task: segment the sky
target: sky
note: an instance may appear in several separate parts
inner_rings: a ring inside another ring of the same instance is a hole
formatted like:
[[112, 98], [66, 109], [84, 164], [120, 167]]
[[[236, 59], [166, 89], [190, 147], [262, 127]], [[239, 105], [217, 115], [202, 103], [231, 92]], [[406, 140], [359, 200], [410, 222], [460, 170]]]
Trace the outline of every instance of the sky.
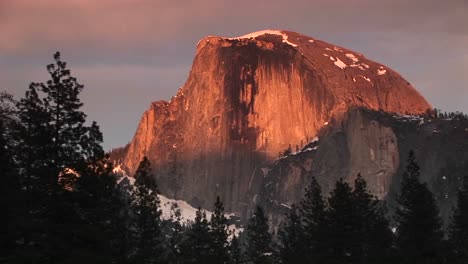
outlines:
[[290, 30], [362, 53], [368, 58], [388, 66], [398, 72], [414, 86], [434, 107], [447, 111], [468, 111], [468, 0], [289, 0], [285, 1], [269, 0], [200, 0], [194, 1], [184, 0], [0, 0], [0, 90], [5, 90], [18, 98], [22, 97], [30, 82], [44, 82], [48, 79], [45, 66], [53, 61], [53, 53], [59, 50], [76, 78], [86, 86], [81, 96], [88, 119], [97, 121], [103, 131], [105, 149], [123, 146], [131, 140], [141, 117], [152, 101], [170, 99], [186, 81], [194, 57], [197, 40], [209, 35], [233, 37], [264, 29], [279, 29]]

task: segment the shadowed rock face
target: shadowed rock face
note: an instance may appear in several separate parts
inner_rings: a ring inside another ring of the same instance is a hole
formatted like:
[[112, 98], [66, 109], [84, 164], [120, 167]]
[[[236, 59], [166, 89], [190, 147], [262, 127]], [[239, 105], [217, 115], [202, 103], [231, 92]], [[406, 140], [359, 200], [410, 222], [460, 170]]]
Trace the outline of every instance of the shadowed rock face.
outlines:
[[[353, 106], [399, 113], [422, 113], [431, 107], [419, 93], [397, 73], [385, 66], [367, 59], [361, 54], [289, 31], [268, 31], [238, 38], [208, 37], [200, 40], [189, 78], [185, 84], [169, 102], [161, 101], [154, 102], [144, 114], [133, 139], [129, 145], [123, 163], [125, 169], [132, 174], [145, 154], [153, 165], [162, 193], [173, 198], [183, 199], [197, 206], [210, 207], [217, 194], [221, 196], [227, 210], [245, 215], [262, 184], [259, 171], [262, 165], [276, 159], [289, 146], [303, 145], [317, 135], [318, 131], [328, 124], [342, 120], [346, 111]], [[378, 153], [368, 153], [376, 160], [385, 159], [385, 166], [393, 169], [398, 161], [391, 155], [380, 157]], [[383, 193], [387, 188], [388, 175], [384, 173], [375, 184], [377, 193]], [[353, 168], [359, 168], [362, 157], [355, 157], [349, 161]], [[361, 132], [361, 127], [350, 124], [350, 129], [357, 133]], [[393, 139], [392, 131], [377, 131]], [[376, 133], [373, 128], [368, 128], [368, 133]]]
[[319, 140], [311, 143], [298, 152], [281, 158], [264, 168], [265, 174], [261, 176], [262, 181], [257, 200], [267, 211], [273, 227], [277, 227], [280, 221], [291, 205], [300, 201], [304, 193], [304, 188], [310, 184], [312, 176], [316, 178], [322, 187], [324, 196], [328, 196], [338, 179], [342, 178], [352, 185], [359, 172], [366, 180], [369, 188], [377, 196], [386, 200], [391, 212], [394, 210], [396, 198], [400, 190], [401, 176], [405, 167], [409, 151], [414, 149], [417, 161], [421, 169], [421, 180], [427, 183], [439, 205], [441, 215], [447, 224], [456, 201], [456, 193], [461, 185], [468, 165], [468, 119], [464, 118], [436, 119], [427, 117], [401, 116], [364, 109], [351, 108], [342, 120], [320, 131]]

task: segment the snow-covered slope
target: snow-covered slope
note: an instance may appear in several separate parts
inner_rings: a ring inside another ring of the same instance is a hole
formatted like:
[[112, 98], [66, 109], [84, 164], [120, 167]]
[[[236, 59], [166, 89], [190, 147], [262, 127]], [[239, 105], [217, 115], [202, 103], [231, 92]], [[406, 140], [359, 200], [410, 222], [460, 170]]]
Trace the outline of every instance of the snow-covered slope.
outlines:
[[[158, 195], [160, 202], [161, 217], [166, 220], [170, 218], [175, 214], [176, 210], [180, 210], [181, 217], [180, 217], [182, 224], [188, 224], [194, 221], [196, 214], [197, 209], [192, 206], [185, 201], [181, 200], [177, 200], [171, 199], [163, 195], [159, 194]], [[120, 185], [129, 185], [129, 192], [131, 192], [131, 186], [133, 186], [135, 182], [135, 178], [128, 176], [124, 170], [122, 170], [120, 164], [114, 168], [113, 172], [119, 176], [117, 183]], [[237, 217], [233, 214], [224, 214], [228, 220], [229, 224], [229, 230], [237, 234], [243, 230], [241, 226], [238, 222]], [[208, 220], [211, 219], [212, 212], [205, 209], [206, 215]]]

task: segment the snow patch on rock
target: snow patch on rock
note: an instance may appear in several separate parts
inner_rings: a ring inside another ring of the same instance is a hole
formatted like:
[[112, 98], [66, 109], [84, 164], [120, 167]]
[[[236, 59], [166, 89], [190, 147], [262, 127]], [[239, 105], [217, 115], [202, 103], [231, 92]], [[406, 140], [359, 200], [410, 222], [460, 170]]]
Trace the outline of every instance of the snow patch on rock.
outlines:
[[377, 71], [377, 75], [383, 75], [387, 73], [386, 69], [382, 66], [381, 65]]
[[350, 53], [346, 53], [345, 56], [352, 60], [353, 63], [355, 63], [359, 62], [359, 60], [354, 54]]
[[342, 69], [346, 68], [347, 66], [345, 63], [338, 58], [337, 57], [335, 62], [334, 60], [334, 64], [338, 67]]
[[338, 52], [343, 52], [343, 50], [342, 49], [335, 46], [334, 45], [333, 50], [334, 50]]

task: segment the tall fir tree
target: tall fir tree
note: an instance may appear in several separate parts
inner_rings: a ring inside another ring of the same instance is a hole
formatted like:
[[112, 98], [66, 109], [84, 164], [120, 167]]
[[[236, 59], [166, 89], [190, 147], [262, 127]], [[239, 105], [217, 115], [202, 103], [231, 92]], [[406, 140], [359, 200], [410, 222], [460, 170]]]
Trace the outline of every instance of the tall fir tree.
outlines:
[[359, 263], [386, 263], [392, 260], [391, 249], [392, 245], [393, 235], [390, 229], [388, 220], [385, 217], [383, 206], [376, 197], [371, 194], [367, 187], [367, 183], [359, 173], [354, 183], [354, 189], [352, 195], [354, 216], [352, 217], [354, 228], [357, 232], [356, 237], [357, 241], [355, 241], [356, 246], [354, 260]]
[[263, 209], [259, 206], [257, 206], [254, 213], [249, 220], [247, 226], [246, 232], [245, 247], [247, 263], [260, 264], [265, 264], [272, 263], [273, 259], [272, 254], [272, 237], [269, 231], [268, 220], [265, 215]]
[[357, 252], [358, 245], [357, 240], [358, 231], [354, 229], [354, 214], [352, 190], [348, 183], [346, 183], [342, 178], [337, 181], [333, 190], [328, 200], [329, 208], [327, 214], [329, 242], [328, 246], [329, 248], [327, 259], [327, 263], [354, 263]]
[[17, 160], [26, 206], [24, 219], [21, 224], [24, 234], [23, 252], [30, 252], [21, 257], [34, 256], [30, 259], [24, 261], [34, 262], [43, 261], [51, 263], [58, 262], [65, 262], [87, 254], [80, 254], [77, 240], [76, 227], [82, 224], [81, 213], [75, 205], [78, 201], [74, 197], [72, 186], [60, 184], [66, 178], [75, 178], [86, 172], [82, 169], [93, 166], [89, 161], [102, 159], [103, 151], [101, 146], [102, 138], [98, 127], [95, 123], [90, 127], [84, 126], [86, 115], [79, 109], [83, 106], [79, 99], [79, 95], [83, 88], [71, 74], [57, 52], [54, 56], [54, 63], [46, 67], [51, 79], [45, 83], [31, 83], [23, 98], [17, 103], [18, 117], [19, 122], [15, 129], [15, 160]]
[[281, 224], [278, 233], [278, 239], [276, 247], [277, 255], [276, 257], [284, 264], [289, 264], [300, 263], [307, 259], [311, 261], [313, 260], [309, 254], [310, 249], [307, 245], [308, 240], [306, 235], [304, 232], [304, 228], [302, 224], [302, 220], [299, 214], [298, 209], [294, 204], [289, 211], [286, 216], [285, 222]]
[[209, 223], [206, 217], [206, 212], [200, 208], [198, 208], [194, 221], [188, 229], [186, 233], [186, 238], [182, 244], [183, 263], [210, 264], [211, 258], [210, 254], [211, 238], [210, 234]]
[[184, 238], [186, 226], [182, 224], [182, 215], [181, 210], [178, 205], [175, 201], [171, 206], [171, 211], [170, 218], [164, 222], [164, 232], [168, 242], [168, 249], [169, 249], [167, 261], [169, 263], [182, 263], [182, 253], [181, 249]]
[[140, 163], [135, 173], [135, 187], [133, 191], [133, 204], [132, 208], [135, 215], [135, 221], [132, 227], [133, 233], [132, 239], [135, 247], [134, 251], [130, 258], [132, 263], [162, 263], [161, 255], [164, 250], [163, 245], [163, 237], [161, 231], [161, 222], [160, 218], [161, 214], [160, 207], [160, 202], [158, 196], [158, 188], [155, 179], [151, 173], [150, 163], [147, 157], [144, 157]]
[[216, 201], [214, 205], [214, 210], [209, 223], [210, 227], [210, 235], [211, 241], [210, 254], [212, 259], [218, 263], [227, 263], [229, 259], [228, 248], [228, 233], [227, 220], [224, 214], [224, 206], [221, 201], [219, 196], [217, 196]]
[[26, 92], [24, 97], [17, 103], [19, 123], [15, 135], [18, 142], [17, 150], [19, 166], [22, 177], [22, 184], [27, 190], [35, 192], [45, 192], [47, 188], [47, 180], [51, 163], [50, 158], [47, 154], [51, 152], [52, 139], [49, 124], [51, 117], [47, 112], [43, 101], [38, 92], [36, 85], [32, 83]]
[[[449, 232], [448, 232], [451, 257], [451, 261], [454, 263], [468, 263], [468, 172], [465, 170], [465, 176], [463, 180], [463, 184], [462, 188], [458, 191], [457, 198], [457, 203], [455, 208], [453, 212], [452, 221], [449, 227]], [[466, 167], [468, 170], [468, 163]]]
[[71, 75], [71, 71], [67, 67], [67, 63], [61, 60], [61, 54], [57, 51], [54, 55], [54, 63], [47, 65], [47, 70], [51, 79], [44, 83], [31, 83], [25, 97], [18, 102], [19, 116], [22, 125], [19, 129], [19, 137], [26, 155], [26, 167], [26, 173], [31, 174], [40, 173], [44, 167], [48, 169], [45, 176], [47, 184], [53, 187], [58, 181], [59, 172], [66, 168], [78, 169], [85, 162], [97, 158], [103, 158], [104, 152], [101, 147], [102, 139], [98, 126], [94, 123], [89, 127], [85, 125], [86, 115], [80, 110], [83, 105], [80, 101], [79, 96], [85, 86], [78, 83], [77, 79]]
[[304, 196], [300, 203], [299, 214], [302, 220], [302, 224], [304, 231], [304, 237], [305, 235], [303, 246], [306, 246], [306, 259], [308, 259], [310, 263], [318, 263], [322, 262], [327, 250], [327, 242], [326, 212], [327, 206], [322, 194], [322, 190], [320, 185], [315, 177], [312, 177], [311, 184], [306, 188]]
[[75, 205], [75, 209], [81, 213], [82, 223], [79, 224], [87, 227], [83, 229], [80, 235], [86, 239], [87, 243], [83, 245], [83, 248], [89, 247], [98, 255], [102, 256], [107, 261], [115, 263], [122, 263], [126, 261], [130, 250], [129, 241], [130, 236], [129, 229], [129, 212], [130, 204], [128, 200], [119, 188], [116, 182], [116, 176], [112, 171], [112, 162], [107, 158], [96, 162], [80, 175], [74, 184], [73, 198], [73, 201]]
[[401, 188], [401, 192], [398, 198], [398, 204], [396, 210], [396, 217], [397, 229], [396, 246], [403, 263], [440, 263], [440, 253], [443, 234], [441, 230], [442, 225], [435, 199], [425, 183], [420, 183], [420, 169], [415, 159], [414, 152], [410, 150], [406, 168], [402, 176]]

